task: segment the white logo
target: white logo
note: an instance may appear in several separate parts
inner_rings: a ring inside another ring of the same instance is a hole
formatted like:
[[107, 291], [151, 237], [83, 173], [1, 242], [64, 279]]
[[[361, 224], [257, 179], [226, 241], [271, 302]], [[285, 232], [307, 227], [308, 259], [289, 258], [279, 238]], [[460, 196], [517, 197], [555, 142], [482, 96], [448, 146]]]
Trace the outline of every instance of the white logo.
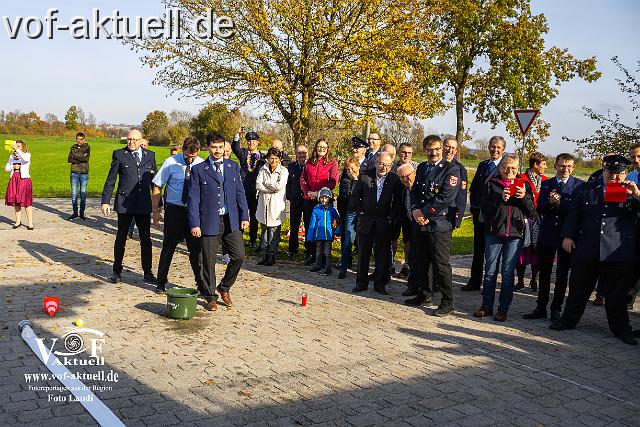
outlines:
[[[48, 349], [44, 343], [45, 338], [36, 338], [37, 343], [41, 358], [47, 364], [52, 356], [54, 356], [53, 364], [74, 365], [80, 366], [93, 365], [104, 365], [104, 359], [100, 354], [102, 350], [102, 346], [105, 342], [104, 333], [95, 329], [85, 328], [77, 328], [66, 333], [59, 338], [53, 338], [51, 346]], [[62, 341], [65, 351], [53, 349], [58, 341]], [[86, 359], [75, 358], [71, 356], [77, 356], [85, 352], [90, 356]], [[89, 343], [88, 345], [81, 334], [91, 334], [94, 336], [88, 339]], [[62, 361], [58, 360], [55, 356], [62, 356]]]

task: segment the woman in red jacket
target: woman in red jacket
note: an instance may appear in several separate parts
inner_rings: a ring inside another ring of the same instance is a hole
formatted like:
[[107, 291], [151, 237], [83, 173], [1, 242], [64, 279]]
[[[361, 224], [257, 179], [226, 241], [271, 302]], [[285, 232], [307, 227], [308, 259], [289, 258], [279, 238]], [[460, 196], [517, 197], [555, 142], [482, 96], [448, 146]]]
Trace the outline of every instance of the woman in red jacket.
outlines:
[[[333, 191], [337, 185], [339, 173], [337, 160], [331, 154], [330, 148], [326, 139], [320, 138], [315, 143], [312, 153], [303, 170], [300, 176], [300, 183], [303, 194], [303, 202], [305, 229], [309, 227], [308, 221], [311, 217], [311, 213], [314, 207], [318, 202], [317, 196], [320, 189], [326, 186]], [[305, 265], [312, 265], [315, 261], [315, 244], [305, 242]]]
[[[524, 288], [524, 277], [526, 270], [526, 266], [530, 264], [532, 277], [531, 278], [530, 287], [533, 292], [537, 291], [538, 257], [536, 252], [539, 227], [539, 220], [535, 219], [529, 219], [530, 239], [530, 245], [522, 248], [518, 265], [516, 269], [517, 273], [517, 282], [514, 287], [514, 291], [518, 291]], [[532, 190], [534, 203], [537, 209], [537, 201], [541, 188], [541, 182], [547, 179], [544, 173], [547, 168], [547, 160], [545, 156], [538, 152], [534, 152], [529, 159], [529, 169], [519, 176], [529, 183]]]

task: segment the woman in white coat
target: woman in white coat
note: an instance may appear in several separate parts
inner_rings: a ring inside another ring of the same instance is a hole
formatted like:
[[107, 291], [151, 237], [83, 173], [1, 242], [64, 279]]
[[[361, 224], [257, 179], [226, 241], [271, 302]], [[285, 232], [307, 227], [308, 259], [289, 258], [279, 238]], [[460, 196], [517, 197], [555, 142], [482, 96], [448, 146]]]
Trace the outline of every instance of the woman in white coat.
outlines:
[[275, 256], [278, 251], [282, 222], [286, 215], [286, 185], [288, 178], [288, 170], [281, 165], [282, 152], [276, 148], [270, 148], [266, 155], [267, 162], [260, 170], [257, 176], [256, 185], [258, 196], [258, 202], [256, 212], [256, 218], [261, 225], [261, 238], [260, 245], [262, 253], [262, 258], [257, 264], [270, 266], [275, 264]]

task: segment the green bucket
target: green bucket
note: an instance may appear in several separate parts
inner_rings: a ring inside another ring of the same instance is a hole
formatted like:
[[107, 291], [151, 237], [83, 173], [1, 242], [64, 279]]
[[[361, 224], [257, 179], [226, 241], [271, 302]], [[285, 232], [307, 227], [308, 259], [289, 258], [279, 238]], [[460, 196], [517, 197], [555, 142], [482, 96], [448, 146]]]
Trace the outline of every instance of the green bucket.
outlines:
[[176, 288], [166, 289], [167, 301], [167, 314], [170, 319], [190, 319], [195, 316], [197, 301], [198, 291], [194, 289]]

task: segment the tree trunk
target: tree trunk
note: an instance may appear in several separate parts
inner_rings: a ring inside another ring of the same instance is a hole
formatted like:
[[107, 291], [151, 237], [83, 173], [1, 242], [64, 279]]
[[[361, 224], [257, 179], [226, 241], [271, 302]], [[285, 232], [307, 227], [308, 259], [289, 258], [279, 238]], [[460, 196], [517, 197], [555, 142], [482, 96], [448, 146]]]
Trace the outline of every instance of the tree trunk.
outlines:
[[457, 87], [455, 90], [455, 99], [456, 121], [456, 140], [458, 141], [458, 145], [462, 146], [464, 139], [464, 125], [463, 121], [464, 109], [464, 87]]

